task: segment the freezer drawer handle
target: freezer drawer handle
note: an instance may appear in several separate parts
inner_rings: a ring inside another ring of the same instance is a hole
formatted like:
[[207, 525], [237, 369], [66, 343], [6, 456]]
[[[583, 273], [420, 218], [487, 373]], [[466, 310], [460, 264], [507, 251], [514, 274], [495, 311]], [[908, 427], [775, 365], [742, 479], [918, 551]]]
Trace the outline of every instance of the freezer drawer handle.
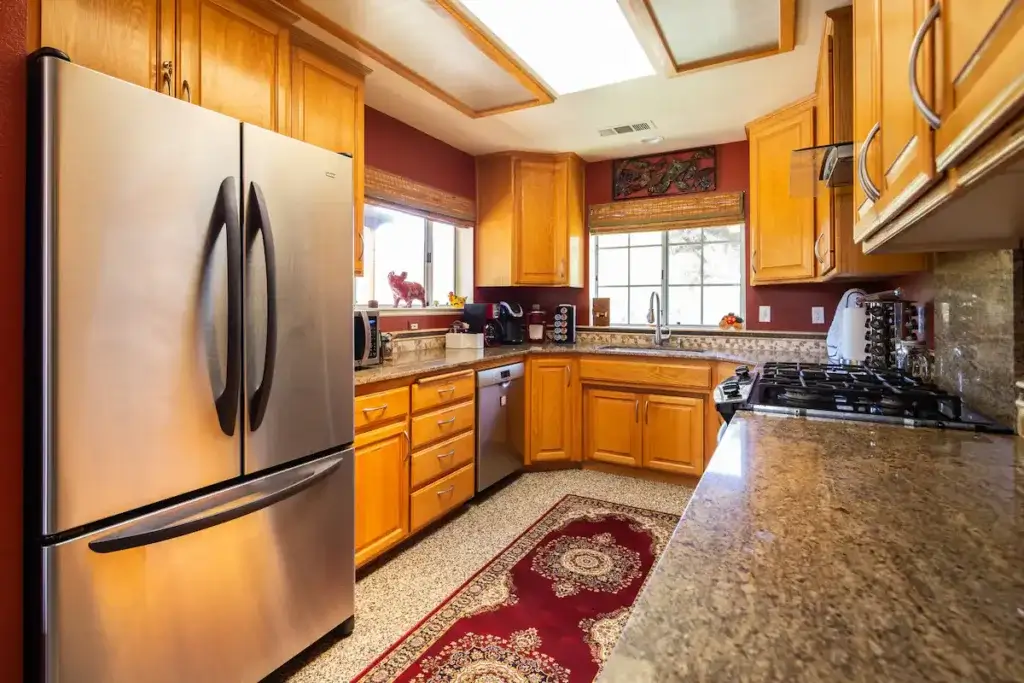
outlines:
[[225, 230], [227, 238], [228, 280], [227, 333], [227, 363], [224, 388], [214, 401], [220, 427], [225, 435], [234, 436], [238, 408], [238, 397], [241, 390], [242, 370], [241, 344], [242, 322], [241, 297], [241, 270], [242, 248], [234, 176], [223, 179], [220, 186], [212, 224], [219, 231], [212, 232], [208, 247], [212, 254], [212, 246], [222, 225]]
[[240, 502], [236, 505], [225, 508], [217, 496], [205, 500], [201, 499], [174, 510], [173, 518], [164, 523], [159, 520], [143, 519], [136, 524], [103, 538], [90, 542], [88, 547], [94, 552], [104, 554], [137, 548], [181, 537], [232, 521], [280, 502], [301, 492], [332, 473], [343, 461], [343, 453], [336, 458], [322, 464], [310, 475], [280, 488], [271, 490], [256, 498], [246, 494], [258, 493], [261, 484], [265, 486], [267, 482], [257, 481], [249, 484], [253, 490], [243, 492], [238, 498]]
[[266, 344], [263, 376], [258, 387], [254, 390], [249, 405], [250, 431], [256, 431], [260, 426], [265, 416], [273, 381], [276, 363], [277, 337], [276, 257], [273, 236], [266, 204], [263, 194], [257, 183], [251, 182], [249, 190], [249, 210], [247, 214], [247, 258], [250, 254], [258, 233], [262, 233], [266, 263], [267, 313]]

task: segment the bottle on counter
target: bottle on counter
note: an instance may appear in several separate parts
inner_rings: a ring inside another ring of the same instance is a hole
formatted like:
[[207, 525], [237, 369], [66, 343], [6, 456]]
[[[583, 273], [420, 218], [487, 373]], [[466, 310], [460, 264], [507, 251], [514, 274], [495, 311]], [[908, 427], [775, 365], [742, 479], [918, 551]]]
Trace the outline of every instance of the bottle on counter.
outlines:
[[546, 315], [544, 311], [540, 309], [540, 304], [533, 304], [527, 317], [528, 321], [528, 341], [531, 343], [543, 343], [545, 335], [545, 323]]

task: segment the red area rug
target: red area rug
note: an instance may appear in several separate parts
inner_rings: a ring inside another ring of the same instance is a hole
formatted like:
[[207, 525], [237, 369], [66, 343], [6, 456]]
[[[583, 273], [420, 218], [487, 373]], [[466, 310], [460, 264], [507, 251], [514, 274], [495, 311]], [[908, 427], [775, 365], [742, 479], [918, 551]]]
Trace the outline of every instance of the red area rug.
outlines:
[[594, 681], [619, 637], [639, 593], [678, 521], [679, 516], [570, 495], [564, 498], [358, 677], [358, 683], [474, 683], [581, 683]]

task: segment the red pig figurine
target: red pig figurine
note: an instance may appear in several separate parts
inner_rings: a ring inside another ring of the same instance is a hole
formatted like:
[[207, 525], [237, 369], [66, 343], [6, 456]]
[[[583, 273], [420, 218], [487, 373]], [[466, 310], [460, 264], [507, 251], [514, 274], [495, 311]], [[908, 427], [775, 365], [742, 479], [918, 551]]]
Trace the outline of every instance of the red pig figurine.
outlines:
[[425, 289], [423, 285], [419, 283], [406, 281], [408, 274], [405, 270], [398, 276], [392, 270], [388, 275], [388, 279], [394, 298], [394, 304], [397, 308], [400, 300], [404, 300], [406, 308], [411, 308], [414, 300], [421, 300], [423, 307], [427, 306], [425, 298]]

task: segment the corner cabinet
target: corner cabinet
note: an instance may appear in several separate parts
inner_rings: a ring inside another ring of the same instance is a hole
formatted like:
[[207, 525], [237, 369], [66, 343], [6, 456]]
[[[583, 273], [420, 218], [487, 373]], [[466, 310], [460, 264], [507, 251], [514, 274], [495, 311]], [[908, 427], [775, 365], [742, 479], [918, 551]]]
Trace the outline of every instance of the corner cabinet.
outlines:
[[501, 153], [477, 158], [477, 223], [474, 234], [476, 246], [476, 286], [583, 286], [584, 230], [584, 163], [574, 154], [552, 155], [524, 153]]
[[528, 360], [528, 383], [529, 417], [527, 451], [527, 464], [557, 461], [565, 462], [579, 460], [579, 446], [580, 426], [578, 416], [578, 381], [572, 360], [567, 358], [540, 358]]
[[746, 125], [750, 147], [750, 244], [751, 284], [812, 280], [816, 277], [814, 251], [815, 231], [815, 201], [813, 197], [790, 197], [790, 164], [792, 151], [815, 145], [814, 97], [810, 97], [772, 113]]

